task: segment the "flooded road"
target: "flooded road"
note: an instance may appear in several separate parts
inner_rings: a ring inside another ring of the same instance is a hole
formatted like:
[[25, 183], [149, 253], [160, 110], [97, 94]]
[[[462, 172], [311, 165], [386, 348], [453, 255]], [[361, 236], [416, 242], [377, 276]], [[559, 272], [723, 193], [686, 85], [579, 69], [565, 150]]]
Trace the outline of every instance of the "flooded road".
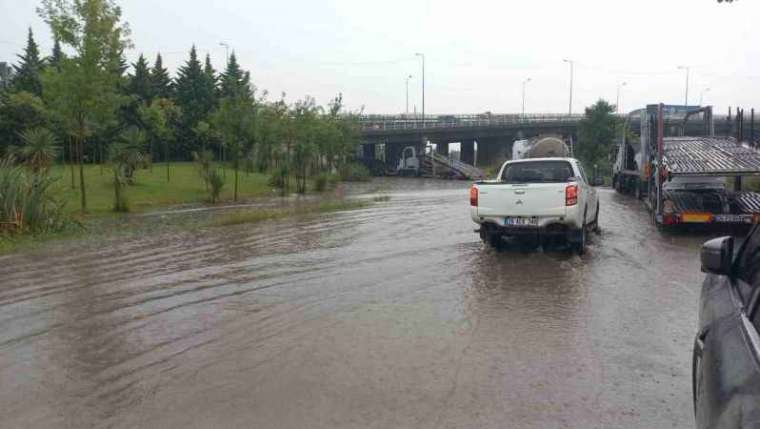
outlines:
[[412, 428], [693, 427], [690, 378], [690, 361], [700, 283], [698, 250], [705, 237], [662, 235], [653, 230], [647, 213], [634, 200], [600, 189], [603, 235], [595, 237], [582, 258], [565, 252], [495, 251], [480, 242], [469, 217], [467, 183], [386, 178], [365, 186], [386, 188], [391, 200], [362, 209], [307, 218], [125, 238], [53, 245], [50, 249], [0, 258], [0, 427], [69, 427]]

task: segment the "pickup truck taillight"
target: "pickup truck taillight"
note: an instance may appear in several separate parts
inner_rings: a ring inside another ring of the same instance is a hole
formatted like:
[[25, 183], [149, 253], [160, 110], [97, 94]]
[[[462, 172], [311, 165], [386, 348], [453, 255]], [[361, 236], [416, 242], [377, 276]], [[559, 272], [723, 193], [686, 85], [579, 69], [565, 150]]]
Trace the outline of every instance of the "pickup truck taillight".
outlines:
[[473, 185], [470, 189], [470, 205], [474, 207], [478, 207], [478, 188], [474, 186]]
[[565, 192], [566, 202], [566, 206], [573, 206], [577, 204], [578, 200], [578, 185], [567, 185]]

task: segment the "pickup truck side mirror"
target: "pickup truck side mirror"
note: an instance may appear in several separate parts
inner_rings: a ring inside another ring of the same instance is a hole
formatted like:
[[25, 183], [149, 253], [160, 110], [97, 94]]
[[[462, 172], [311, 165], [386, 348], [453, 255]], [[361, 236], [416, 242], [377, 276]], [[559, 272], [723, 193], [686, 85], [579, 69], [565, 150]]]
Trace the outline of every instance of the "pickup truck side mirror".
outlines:
[[702, 246], [701, 253], [702, 272], [719, 275], [730, 275], [733, 259], [733, 253], [734, 241], [733, 237], [722, 237], [708, 241]]

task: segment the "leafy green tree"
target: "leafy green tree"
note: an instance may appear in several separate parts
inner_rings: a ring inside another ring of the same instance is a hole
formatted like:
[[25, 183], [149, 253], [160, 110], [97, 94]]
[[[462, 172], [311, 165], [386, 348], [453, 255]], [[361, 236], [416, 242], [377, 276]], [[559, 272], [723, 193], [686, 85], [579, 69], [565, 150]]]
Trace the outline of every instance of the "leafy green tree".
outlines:
[[117, 212], [125, 212], [129, 211], [129, 206], [125, 191], [125, 186], [134, 184], [134, 174], [137, 169], [145, 166], [147, 161], [144, 151], [145, 136], [143, 132], [135, 127], [131, 127], [122, 133], [118, 141], [110, 147], [109, 156], [114, 177], [114, 203], [113, 210]]
[[15, 73], [12, 84], [14, 91], [25, 91], [33, 94], [39, 97], [42, 95], [42, 84], [40, 78], [40, 73], [44, 65], [40, 55], [38, 46], [34, 39], [33, 32], [29, 27], [27, 44], [23, 55], [19, 55], [20, 63], [14, 67]]
[[166, 166], [166, 172], [167, 182], [170, 182], [170, 166], [171, 158], [170, 149], [175, 137], [174, 131], [181, 116], [181, 110], [172, 100], [160, 98], [156, 98], [149, 106], [142, 106], [139, 112], [142, 121], [145, 126], [151, 141], [151, 153], [154, 143], [159, 143], [163, 145], [164, 151], [164, 159]]
[[219, 108], [213, 113], [211, 121], [217, 131], [220, 135], [230, 157], [234, 171], [233, 197], [234, 201], [238, 201], [239, 173], [240, 165], [245, 152], [245, 148], [249, 146], [253, 140], [254, 132], [255, 109], [252, 101], [243, 97], [226, 97], [221, 100]]
[[48, 71], [43, 77], [45, 97], [58, 120], [74, 138], [77, 148], [79, 168], [81, 205], [82, 212], [87, 210], [86, 188], [84, 174], [84, 149], [88, 139], [97, 131], [112, 122], [124, 100], [118, 92], [119, 76], [118, 71], [121, 67], [123, 50], [131, 46], [128, 26], [121, 22], [121, 10], [113, 0], [43, 0], [38, 12], [50, 26], [54, 36], [76, 53], [73, 57], [63, 61], [60, 71]]
[[48, 111], [42, 99], [28, 92], [23, 91], [21, 92], [0, 94], [0, 155], [7, 150], [9, 146], [17, 146], [22, 143], [20, 135], [24, 130], [49, 126]]
[[59, 150], [55, 134], [46, 128], [39, 127], [26, 130], [21, 135], [23, 144], [15, 148], [14, 155], [30, 168], [35, 175], [47, 172], [54, 162], [58, 155]]
[[291, 114], [294, 119], [292, 126], [294, 127], [295, 143], [292, 149], [291, 166], [294, 171], [296, 182], [296, 191], [299, 193], [306, 193], [306, 181], [309, 174], [309, 169], [310, 165], [315, 159], [318, 153], [317, 139], [319, 123], [318, 117], [320, 112], [320, 108], [316, 104], [313, 98], [307, 96], [305, 99], [297, 102], [293, 108]]
[[141, 54], [136, 63], [133, 64], [134, 72], [129, 77], [129, 82], [127, 86], [127, 90], [130, 95], [136, 97], [140, 102], [149, 103], [152, 98], [153, 91], [149, 67], [145, 57]]
[[587, 168], [592, 168], [595, 164], [605, 171], [610, 168], [610, 156], [615, 140], [620, 122], [618, 118], [614, 115], [615, 110], [614, 106], [604, 100], [599, 100], [593, 105], [585, 109], [585, 116], [580, 122], [578, 131], [579, 135], [579, 139], [576, 151], [576, 156], [585, 164]]
[[172, 98], [174, 95], [172, 84], [172, 80], [167, 69], [163, 67], [163, 62], [161, 54], [159, 53], [156, 58], [154, 65], [150, 72], [151, 87], [151, 93], [154, 97], [168, 99]]

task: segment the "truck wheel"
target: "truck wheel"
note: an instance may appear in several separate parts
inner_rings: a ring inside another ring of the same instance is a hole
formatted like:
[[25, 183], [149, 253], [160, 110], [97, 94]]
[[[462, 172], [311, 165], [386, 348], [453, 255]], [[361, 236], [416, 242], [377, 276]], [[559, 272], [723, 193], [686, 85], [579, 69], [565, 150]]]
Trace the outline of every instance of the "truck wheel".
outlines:
[[597, 206], [595, 218], [592, 224], [593, 226], [593, 232], [599, 234], [601, 233], [601, 229], [599, 225], [599, 212], [600, 208], [599, 203]]
[[488, 244], [495, 249], [501, 249], [502, 245], [502, 240], [500, 235], [496, 234], [489, 234], [488, 237]]
[[579, 255], [585, 254], [586, 248], [587, 234], [587, 230], [588, 226], [585, 222], [587, 211], [584, 211], [584, 214], [581, 228], [577, 235], [575, 239], [574, 248], [575, 252]]
[[577, 233], [575, 239], [573, 243], [573, 251], [579, 255], [585, 254], [586, 248], [587, 232], [586, 227], [582, 227]]

